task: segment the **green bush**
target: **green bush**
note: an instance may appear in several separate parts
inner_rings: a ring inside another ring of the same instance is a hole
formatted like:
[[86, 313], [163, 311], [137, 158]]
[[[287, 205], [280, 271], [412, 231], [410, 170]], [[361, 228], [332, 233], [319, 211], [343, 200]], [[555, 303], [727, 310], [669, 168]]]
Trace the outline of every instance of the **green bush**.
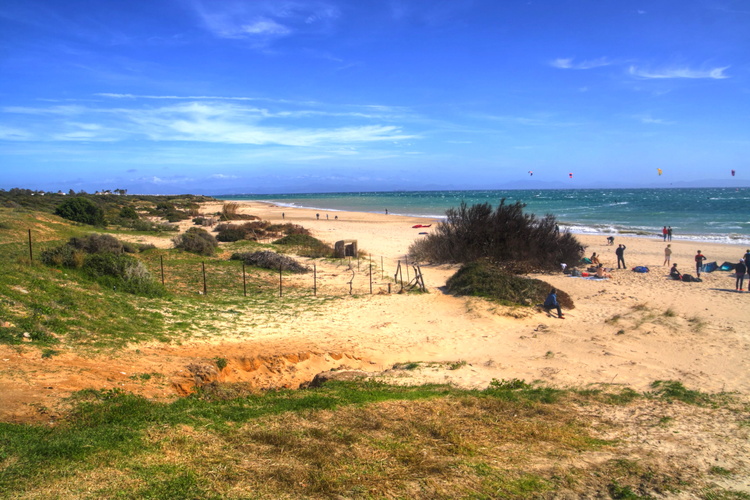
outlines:
[[141, 261], [129, 255], [108, 253], [99, 253], [87, 255], [82, 269], [91, 277], [108, 287], [118, 290], [139, 295], [152, 296], [160, 296], [165, 294], [163, 287], [153, 279], [152, 275]]
[[[528, 306], [543, 303], [552, 287], [548, 284], [539, 280], [520, 277], [490, 264], [485, 261], [481, 261], [463, 265], [446, 283], [446, 287], [449, 292], [456, 295], [484, 297], [509, 305], [523, 305]], [[564, 309], [574, 309], [574, 302], [567, 293], [558, 289], [557, 294], [558, 301]]]
[[557, 222], [552, 214], [539, 219], [533, 214], [523, 214], [524, 203], [506, 204], [503, 198], [495, 210], [487, 203], [468, 206], [464, 202], [457, 208], [451, 208], [446, 213], [446, 221], [438, 224], [434, 232], [417, 241], [410, 247], [409, 252], [414, 260], [441, 263], [465, 263], [485, 258], [497, 263], [502, 263], [509, 269], [519, 272], [528, 272], [538, 270], [560, 270], [560, 263], [577, 264], [582, 256], [583, 246], [568, 232], [561, 234], [557, 231]]
[[310, 235], [297, 233], [285, 236], [273, 242], [275, 244], [294, 248], [295, 252], [299, 255], [312, 258], [318, 258], [331, 257], [333, 254], [333, 248], [314, 237]]
[[239, 241], [245, 239], [247, 233], [241, 226], [229, 224], [221, 224], [217, 230], [216, 240], [223, 242], [232, 242]]
[[191, 227], [184, 233], [174, 238], [175, 248], [190, 252], [208, 256], [213, 254], [218, 246], [218, 242], [216, 238], [203, 229], [196, 227]]
[[105, 226], [106, 222], [104, 216], [104, 210], [88, 198], [77, 196], [65, 200], [55, 209], [55, 214], [69, 220], [97, 226]]
[[119, 217], [123, 219], [127, 219], [136, 220], [140, 218], [138, 214], [133, 207], [129, 206], [125, 206], [121, 208], [119, 213]]

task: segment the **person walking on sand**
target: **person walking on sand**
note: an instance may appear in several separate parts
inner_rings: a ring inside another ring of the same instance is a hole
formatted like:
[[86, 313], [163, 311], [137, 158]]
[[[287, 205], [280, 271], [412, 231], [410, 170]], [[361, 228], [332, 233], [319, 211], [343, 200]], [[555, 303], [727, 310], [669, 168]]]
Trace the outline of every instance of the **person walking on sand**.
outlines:
[[561, 308], [557, 299], [556, 293], [556, 289], [552, 288], [544, 302], [543, 306], [548, 312], [552, 309], [556, 309], [558, 314], [558, 318], [563, 319], [565, 318], [561, 310]]
[[667, 242], [668, 231], [667, 226], [664, 226], [662, 232], [663, 237], [663, 241]]
[[319, 220], [319, 213], [316, 213], [316, 220]]
[[622, 269], [627, 269], [624, 259], [624, 252], [626, 248], [626, 246], [622, 244], [619, 244], [619, 245], [615, 252], [617, 257], [617, 261], [618, 269], [620, 269], [620, 265], [622, 264]]
[[672, 251], [671, 248], [671, 244], [668, 244], [664, 251], [665, 255], [665, 259], [663, 265], [668, 265], [670, 264]]
[[747, 270], [747, 267], [744, 261], [744, 259], [740, 259], [738, 263], [735, 268], [736, 278], [736, 291], [744, 291], [743, 287], [744, 277]]
[[695, 254], [696, 274], [699, 279], [700, 277], [701, 271], [703, 267], [703, 262], [707, 259], [701, 252], [701, 250], [698, 250], [696, 256]]

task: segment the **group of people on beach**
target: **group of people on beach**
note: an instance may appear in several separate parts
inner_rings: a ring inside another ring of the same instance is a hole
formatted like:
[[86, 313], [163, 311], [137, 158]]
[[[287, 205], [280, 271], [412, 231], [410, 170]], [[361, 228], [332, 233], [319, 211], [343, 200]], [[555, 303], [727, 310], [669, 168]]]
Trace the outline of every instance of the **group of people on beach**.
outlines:
[[672, 238], [673, 230], [671, 226], [664, 226], [662, 230], [663, 240], [666, 241], [672, 241]]
[[[744, 255], [733, 268], [736, 280], [736, 291], [744, 291], [744, 283], [745, 275], [750, 273], [750, 249], [747, 249]], [[698, 249], [694, 257], [696, 273], [696, 277], [699, 279], [704, 266], [704, 262], [708, 258]], [[677, 268], [676, 262], [670, 269], [670, 278], [682, 281], [693, 281], [689, 275], [682, 275]], [[670, 244], [665, 249], [665, 260], [664, 265], [669, 265], [672, 252]], [[750, 286], [748, 290], [750, 291]]]

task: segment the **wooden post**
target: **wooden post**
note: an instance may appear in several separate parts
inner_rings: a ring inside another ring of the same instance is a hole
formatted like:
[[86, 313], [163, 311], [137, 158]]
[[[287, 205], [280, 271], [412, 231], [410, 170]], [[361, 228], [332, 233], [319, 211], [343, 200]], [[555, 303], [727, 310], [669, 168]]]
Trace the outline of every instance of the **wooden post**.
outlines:
[[357, 270], [360, 271], [360, 262], [359, 255], [357, 255]]
[[203, 294], [206, 295], [207, 295], [207, 285], [206, 278], [205, 265], [205, 261], [202, 262], [203, 283]]
[[164, 268], [163, 259], [163, 255], [160, 255], [160, 262], [161, 276], [161, 280], [163, 287], [165, 284]]
[[381, 256], [381, 280], [385, 279], [384, 278], [384, 265], [383, 256]]
[[372, 275], [372, 261], [370, 261], [369, 272], [369, 279], [370, 293], [372, 296], [373, 292]]
[[314, 284], [313, 288], [314, 296], [317, 296], [317, 270], [315, 262], [314, 265]]
[[33, 257], [32, 244], [32, 240], [31, 229], [29, 229], [28, 232], [29, 252], [30, 258], [30, 262], [33, 263]]
[[283, 266], [284, 265], [280, 264], [279, 269], [279, 297], [282, 297], [283, 293], [282, 286], [282, 272]]
[[408, 253], [406, 256], [405, 254], [405, 265], [407, 276], [407, 283], [410, 281], [409, 272]]
[[386, 284], [388, 285], [388, 294], [391, 294], [391, 283]]
[[246, 278], [245, 263], [243, 260], [242, 265], [243, 287], [243, 293], [246, 298], [247, 295]]

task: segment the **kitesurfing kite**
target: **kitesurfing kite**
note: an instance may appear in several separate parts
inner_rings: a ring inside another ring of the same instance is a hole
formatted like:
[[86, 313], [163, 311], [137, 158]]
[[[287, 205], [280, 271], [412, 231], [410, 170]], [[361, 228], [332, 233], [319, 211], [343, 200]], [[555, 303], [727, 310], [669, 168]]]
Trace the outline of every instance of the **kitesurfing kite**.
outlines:
[[662, 169], [658, 168], [657, 169], [658, 175], [661, 176], [663, 172], [662, 173]]
[[529, 175], [532, 176], [533, 176], [533, 171], [528, 171]]
[[731, 174], [734, 178], [735, 174], [735, 170], [733, 168], [731, 171]]
[[572, 179], [573, 177], [573, 173], [569, 173], [569, 178]]

